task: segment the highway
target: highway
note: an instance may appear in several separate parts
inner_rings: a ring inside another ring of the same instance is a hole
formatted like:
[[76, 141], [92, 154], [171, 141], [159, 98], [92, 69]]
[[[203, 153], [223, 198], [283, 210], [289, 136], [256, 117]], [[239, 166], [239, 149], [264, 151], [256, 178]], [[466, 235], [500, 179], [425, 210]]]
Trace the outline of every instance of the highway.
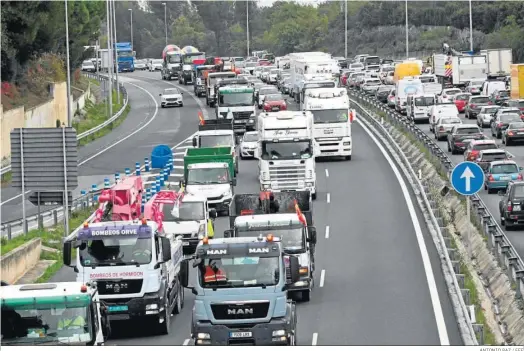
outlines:
[[[479, 195], [487, 206], [492, 215], [496, 218], [500, 225], [500, 215], [498, 206], [500, 198], [497, 194], [488, 194], [486, 190], [481, 190], [478, 195]], [[524, 228], [517, 228], [517, 230], [504, 231], [517, 251], [520, 257], [524, 257]], [[506, 149], [510, 154], [514, 156], [512, 159], [517, 162], [520, 166], [524, 166], [524, 147], [518, 144], [507, 147], [502, 143], [501, 139], [497, 139], [497, 143], [502, 147]], [[418, 124], [416, 125], [428, 135], [433, 138], [434, 134], [429, 129], [429, 124]], [[452, 155], [449, 151], [448, 153], [455, 164], [457, 164], [464, 161], [464, 155]], [[460, 117], [464, 124], [476, 124], [476, 119], [467, 120], [462, 113]], [[447, 145], [446, 141], [441, 141], [439, 142], [435, 140], [443, 150], [447, 152]], [[485, 135], [489, 138], [494, 138], [491, 134], [490, 128], [484, 128], [483, 130]]]
[[[391, 167], [382, 152], [358, 123], [354, 123], [353, 134], [354, 153], [352, 161], [326, 161], [317, 163], [317, 186], [318, 198], [314, 203], [314, 221], [318, 234], [316, 257], [315, 287], [310, 302], [298, 304], [297, 340], [299, 345], [441, 345], [442, 340], [448, 340], [451, 345], [462, 344], [440, 267], [438, 256], [420, 213], [408, 206], [405, 196], [410, 197], [400, 185]], [[182, 109], [173, 108], [160, 110], [156, 119], [147, 129], [147, 135], [133, 140], [133, 151], [107, 152], [114, 155], [94, 159], [85, 174], [112, 174], [123, 159], [132, 164], [148, 154], [153, 146], [163, 142], [173, 144], [186, 138], [196, 131], [198, 104], [186, 92]], [[163, 336], [148, 335], [154, 333], [154, 326], [124, 324], [115, 326], [108, 345], [189, 345], [191, 316], [194, 296], [186, 289], [185, 306], [181, 314], [173, 316], [170, 334]], [[136, 72], [124, 76], [148, 91], [151, 95], [130, 89], [130, 94], [141, 94], [142, 100], [132, 102], [134, 110], [153, 112], [160, 92], [171, 85], [191, 90], [192, 86], [181, 86], [175, 81], [168, 82], [160, 80], [159, 73]], [[242, 160], [236, 193], [258, 192], [257, 166], [255, 160]], [[57, 281], [75, 280], [73, 269], [64, 267], [52, 280]], [[229, 222], [224, 218], [218, 218], [215, 225], [216, 236], [221, 236]], [[214, 117], [214, 109], [204, 108], [208, 115]], [[195, 272], [192, 271], [190, 282], [194, 281]]]

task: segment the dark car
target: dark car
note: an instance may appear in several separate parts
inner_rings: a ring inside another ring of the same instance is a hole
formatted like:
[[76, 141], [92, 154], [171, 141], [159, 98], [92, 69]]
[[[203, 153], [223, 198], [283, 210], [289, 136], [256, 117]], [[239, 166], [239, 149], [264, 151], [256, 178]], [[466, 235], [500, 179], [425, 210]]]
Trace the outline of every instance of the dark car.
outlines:
[[460, 153], [465, 151], [468, 145], [470, 140], [481, 140], [485, 138], [485, 137], [481, 130], [478, 126], [474, 125], [461, 124], [454, 126], [450, 133], [448, 135], [448, 139], [447, 143], [448, 147], [448, 151], [454, 154]]
[[272, 112], [284, 110], [288, 110], [287, 109], [286, 99], [279, 93], [280, 94], [270, 94], [265, 96], [263, 101], [263, 105], [262, 105], [264, 112]]
[[489, 98], [491, 104], [500, 105], [505, 101], [509, 99], [510, 95], [510, 91], [508, 90], [497, 90], [492, 93]]
[[517, 108], [521, 111], [521, 115], [524, 119], [524, 99], [513, 99], [511, 100], [507, 100], [502, 102], [501, 107], [505, 108], [506, 107], [510, 107]]
[[491, 123], [491, 133], [493, 137], [501, 138], [504, 131], [510, 123], [515, 122], [520, 122], [521, 118], [519, 114], [515, 113], [503, 113], [501, 114], [497, 114]]
[[490, 99], [486, 96], [470, 96], [468, 102], [466, 103], [465, 110], [465, 116], [467, 119], [476, 118], [478, 114], [479, 114], [482, 107], [485, 106], [489, 105]]
[[502, 136], [502, 143], [506, 144], [508, 146], [516, 142], [524, 141], [524, 122], [511, 122], [506, 129], [506, 130], [503, 131]]
[[387, 103], [388, 97], [391, 90], [391, 86], [380, 86], [377, 90], [375, 94], [376, 99], [380, 102], [385, 103]]
[[503, 198], [499, 201], [499, 211], [501, 222], [505, 229], [507, 230], [516, 225], [520, 225], [524, 224], [524, 213], [523, 209], [524, 205], [524, 181], [518, 180], [520, 181], [513, 181], [509, 182], [507, 190], [505, 193], [499, 191], [499, 195]]

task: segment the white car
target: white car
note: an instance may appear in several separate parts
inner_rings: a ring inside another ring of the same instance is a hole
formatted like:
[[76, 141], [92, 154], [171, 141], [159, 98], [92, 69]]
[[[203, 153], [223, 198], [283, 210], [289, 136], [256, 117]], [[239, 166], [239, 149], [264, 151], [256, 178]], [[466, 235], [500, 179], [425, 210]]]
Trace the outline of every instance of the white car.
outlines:
[[241, 140], [240, 145], [240, 158], [242, 159], [249, 158], [253, 158], [254, 156], [254, 151], [257, 147], [258, 138], [258, 134], [255, 130], [254, 132], [246, 132]]
[[361, 88], [365, 93], [370, 94], [374, 94], [377, 90], [381, 84], [380, 80], [377, 78], [366, 78], [361, 86]]
[[134, 64], [135, 69], [138, 70], [146, 70], [147, 68], [147, 61], [142, 59], [140, 60], [136, 60]]
[[452, 102], [452, 97], [455, 95], [462, 93], [462, 90], [457, 88], [449, 88], [447, 89], [443, 89], [441, 93], [438, 97], [438, 102], [441, 103], [445, 103]]
[[477, 116], [477, 125], [482, 128], [491, 126], [491, 120], [493, 119], [494, 115], [500, 107], [501, 106], [497, 106], [493, 105], [494, 106], [483, 106]]
[[90, 72], [94, 72], [96, 71], [96, 67], [93, 62], [94, 61], [88, 60], [82, 62], [81, 70], [83, 71]]
[[260, 66], [256, 66], [254, 69], [254, 74], [256, 78], [260, 78], [260, 77], [262, 73], [262, 68], [264, 67]]
[[175, 87], [176, 88], [171, 88], [165, 89], [163, 93], [158, 95], [162, 96], [161, 97], [161, 108], [173, 106], [178, 106], [182, 107], [183, 105], [183, 93], [179, 89]]
[[159, 59], [154, 59], [149, 62], [149, 71], [152, 72], [158, 70], [162, 70], [163, 66], [163, 60]]
[[460, 118], [456, 117], [447, 117], [443, 116], [438, 119], [438, 120], [434, 128], [435, 139], [438, 140], [442, 140], [446, 138], [449, 133], [452, 129], [454, 125], [458, 124], [462, 124], [462, 122]]

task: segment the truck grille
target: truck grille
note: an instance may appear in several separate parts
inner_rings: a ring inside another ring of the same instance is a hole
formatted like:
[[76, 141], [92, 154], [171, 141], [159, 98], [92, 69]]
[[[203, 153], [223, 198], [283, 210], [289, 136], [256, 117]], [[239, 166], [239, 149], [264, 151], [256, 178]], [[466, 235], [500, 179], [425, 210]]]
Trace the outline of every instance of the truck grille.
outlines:
[[218, 320], [230, 320], [253, 319], [258, 319], [267, 317], [269, 308], [269, 302], [252, 302], [254, 303], [233, 304], [212, 304], [211, 308], [214, 318]]
[[274, 189], [279, 190], [291, 190], [298, 189], [304, 186], [303, 183], [306, 177], [306, 169], [305, 165], [282, 166], [270, 165], [269, 168], [270, 183], [276, 183], [279, 185]]
[[252, 113], [251, 111], [243, 111], [241, 112], [233, 112], [234, 119], [249, 119], [251, 117]]
[[98, 280], [97, 283], [99, 294], [104, 295], [127, 294], [139, 293], [142, 287], [143, 281], [142, 279], [132, 279], [128, 280]]

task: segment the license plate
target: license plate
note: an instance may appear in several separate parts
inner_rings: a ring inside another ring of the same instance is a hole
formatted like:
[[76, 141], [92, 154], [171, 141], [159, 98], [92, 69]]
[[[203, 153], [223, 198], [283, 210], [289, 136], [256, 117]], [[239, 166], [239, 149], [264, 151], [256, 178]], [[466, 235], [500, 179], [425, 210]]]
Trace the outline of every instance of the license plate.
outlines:
[[511, 177], [509, 176], [502, 176], [501, 175], [500, 180], [506, 181], [507, 180], [511, 180]]
[[188, 246], [191, 244], [188, 242], [183, 242], [183, 246]]
[[235, 120], [234, 123], [236, 124], [240, 124], [245, 122], [240, 120], [239, 120]]
[[277, 107], [272, 107], [272, 111], [279, 111], [279, 108]]
[[128, 311], [128, 307], [127, 305], [113, 306], [109, 305], [108, 307], [108, 311], [111, 312], [117, 312]]
[[230, 332], [230, 337], [233, 338], [247, 338], [252, 337], [252, 332]]
[[333, 156], [337, 153], [333, 152], [323, 152], [322, 151], [321, 156]]

